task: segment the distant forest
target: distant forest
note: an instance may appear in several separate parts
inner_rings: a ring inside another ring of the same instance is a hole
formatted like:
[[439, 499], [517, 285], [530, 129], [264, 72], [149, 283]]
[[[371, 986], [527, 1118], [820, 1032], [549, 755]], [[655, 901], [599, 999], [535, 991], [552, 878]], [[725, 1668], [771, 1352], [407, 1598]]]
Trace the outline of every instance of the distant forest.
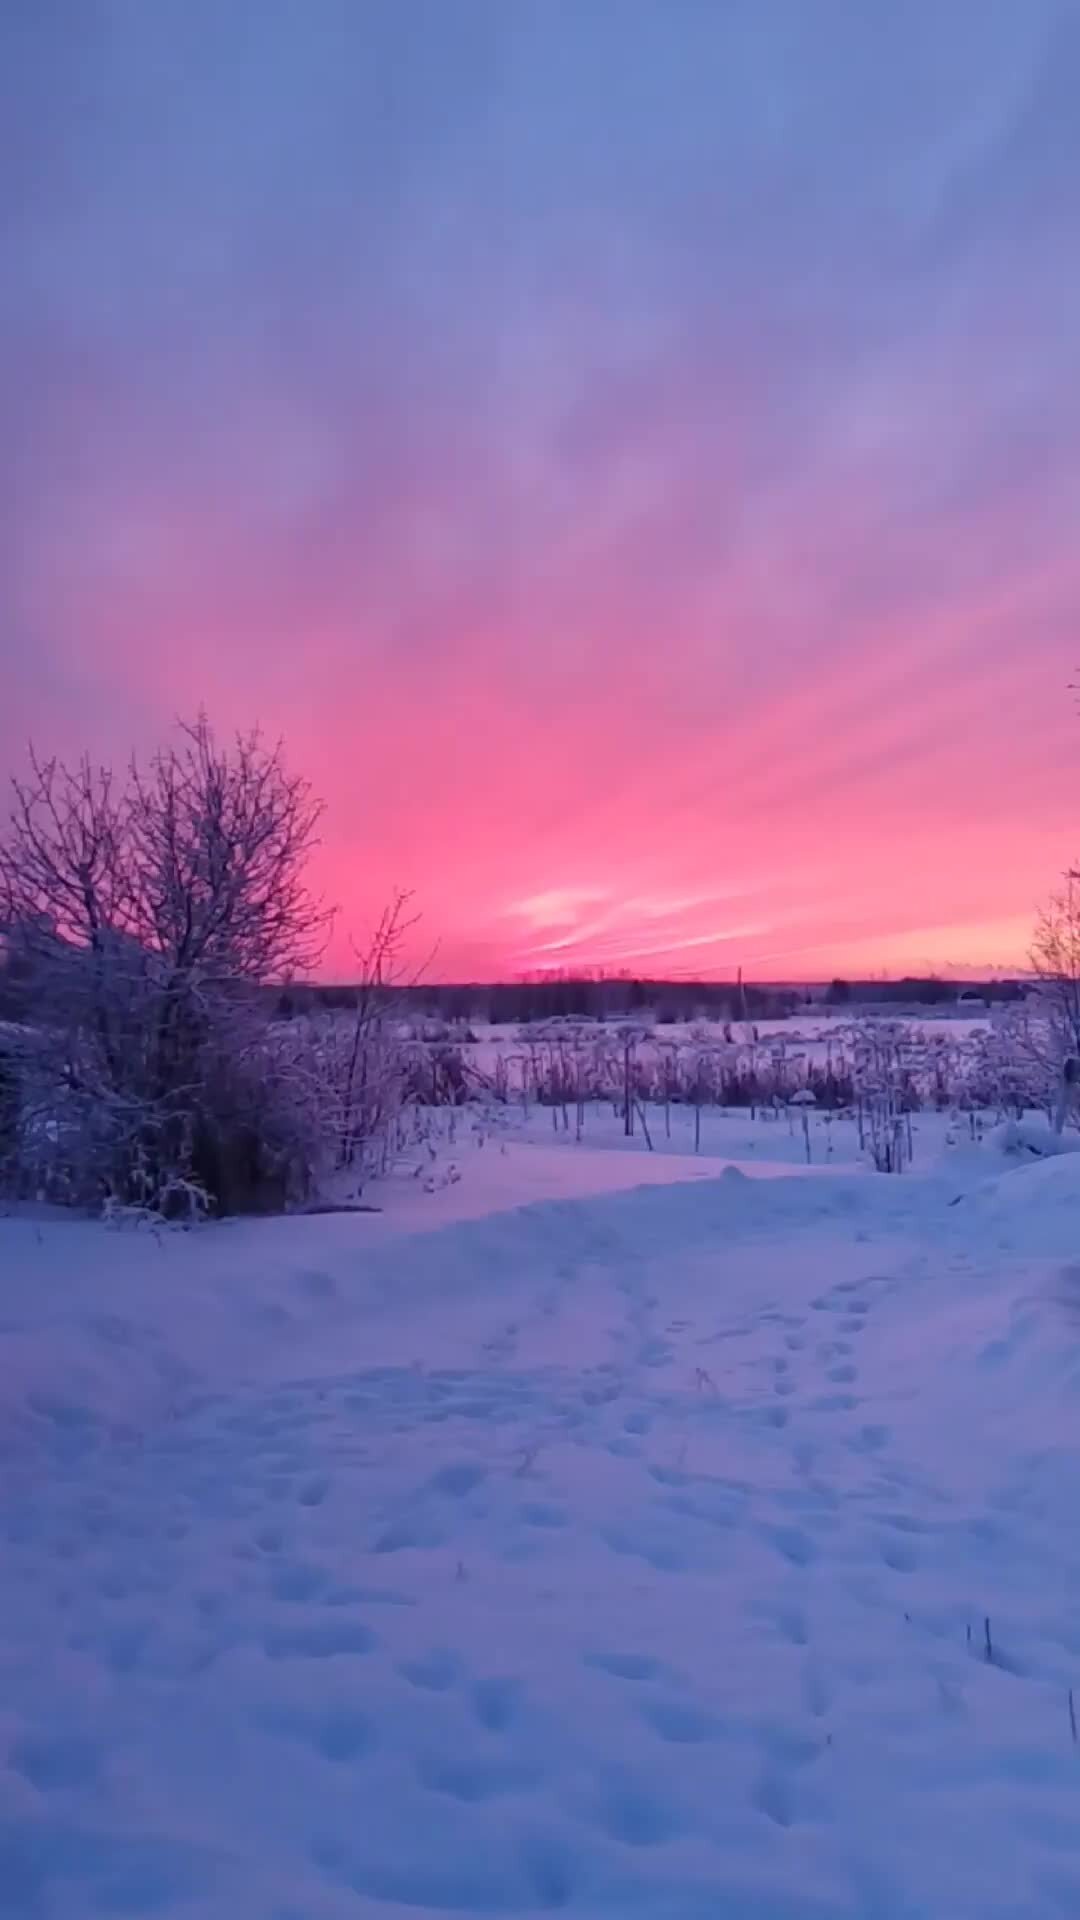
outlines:
[[[866, 981], [835, 980], [829, 985], [798, 986], [707, 981], [670, 981], [623, 977], [548, 977], [489, 984], [445, 984], [424, 982], [391, 990], [406, 1011], [447, 1021], [513, 1024], [557, 1018], [625, 1019], [648, 1012], [661, 1023], [693, 1019], [765, 1021], [828, 1008], [838, 1011], [917, 1007], [942, 1009], [976, 1000], [994, 1004], [1019, 1000], [1026, 990], [1019, 980], [955, 983], [932, 977]], [[352, 1008], [371, 989], [346, 983], [293, 985], [280, 990], [278, 1012], [285, 1017], [319, 1008]]]

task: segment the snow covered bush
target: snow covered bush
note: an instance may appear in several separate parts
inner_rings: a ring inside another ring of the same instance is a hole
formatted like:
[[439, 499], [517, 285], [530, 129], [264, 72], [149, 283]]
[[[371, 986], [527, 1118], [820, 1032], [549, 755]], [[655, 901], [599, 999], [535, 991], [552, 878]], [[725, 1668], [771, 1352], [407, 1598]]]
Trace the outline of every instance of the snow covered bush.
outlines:
[[1006, 1121], [993, 1137], [993, 1142], [1005, 1155], [1018, 1160], [1042, 1159], [1080, 1152], [1080, 1138], [1075, 1133], [1066, 1137], [1044, 1121], [1013, 1119]]
[[1064, 890], [1053, 897], [1038, 919], [1030, 957], [1036, 984], [1023, 1003], [1006, 1008], [997, 1016], [981, 1047], [983, 1105], [995, 1104], [1020, 1120], [1029, 1109], [1042, 1110], [1058, 1136], [1069, 1119], [1075, 1119], [1080, 1082], [1080, 898], [1076, 891], [1077, 873], [1066, 874]]
[[321, 810], [305, 782], [286, 772], [280, 749], [267, 749], [256, 732], [221, 745], [202, 715], [144, 769], [133, 763], [122, 781], [85, 759], [74, 769], [32, 757], [29, 779], [14, 782], [11, 817], [0, 843], [0, 931], [10, 966], [24, 983], [30, 1039], [20, 1048], [18, 1118], [10, 1168], [22, 1187], [77, 1204], [190, 1209], [193, 1193], [215, 1210], [282, 1204], [308, 1190], [324, 1147], [321, 1124], [307, 1074], [274, 1042], [269, 985], [308, 970], [322, 949], [329, 915], [309, 892], [303, 875]]
[[1080, 895], [1076, 892], [1080, 874], [1069, 872], [1065, 877], [1064, 890], [1053, 897], [1039, 916], [1031, 953], [1031, 961], [1038, 981], [1037, 1010], [1056, 1061], [1080, 1055]]

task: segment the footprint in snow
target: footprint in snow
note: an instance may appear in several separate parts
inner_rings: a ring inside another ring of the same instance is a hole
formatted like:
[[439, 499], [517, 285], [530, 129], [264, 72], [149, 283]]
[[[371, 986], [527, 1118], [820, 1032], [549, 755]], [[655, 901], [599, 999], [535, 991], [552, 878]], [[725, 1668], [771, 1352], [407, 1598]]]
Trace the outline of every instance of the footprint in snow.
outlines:
[[668, 1342], [656, 1338], [646, 1341], [640, 1348], [637, 1355], [638, 1364], [658, 1369], [666, 1365], [673, 1359], [673, 1350]]
[[808, 1712], [816, 1718], [821, 1718], [827, 1713], [831, 1705], [831, 1692], [820, 1665], [809, 1657], [804, 1664], [801, 1681], [802, 1696]]
[[918, 1567], [918, 1557], [913, 1547], [904, 1540], [887, 1540], [881, 1547], [881, 1557], [884, 1564], [893, 1570], [903, 1572], [912, 1572]]
[[284, 1603], [301, 1604], [316, 1598], [327, 1584], [327, 1577], [323, 1569], [313, 1564], [299, 1561], [276, 1562], [271, 1569], [270, 1588], [274, 1598]]
[[522, 1689], [520, 1681], [508, 1676], [492, 1676], [479, 1679], [474, 1683], [471, 1694], [472, 1711], [479, 1724], [489, 1732], [504, 1732], [511, 1726], [519, 1711]]
[[503, 1760], [493, 1759], [472, 1760], [455, 1755], [421, 1757], [417, 1762], [417, 1772], [422, 1784], [431, 1791], [443, 1794], [469, 1805], [478, 1805], [502, 1795], [513, 1793], [534, 1785], [537, 1778], [535, 1770]]
[[309, 1659], [323, 1659], [341, 1656], [368, 1654], [376, 1646], [376, 1636], [362, 1624], [343, 1620], [307, 1624], [272, 1632], [266, 1636], [263, 1645], [268, 1659], [279, 1660], [296, 1658]]
[[818, 1550], [812, 1538], [803, 1529], [792, 1527], [780, 1527], [767, 1530], [766, 1537], [777, 1551], [792, 1565], [806, 1566], [816, 1559]]
[[257, 1717], [261, 1725], [270, 1733], [308, 1745], [324, 1758], [338, 1764], [350, 1763], [365, 1756], [375, 1744], [374, 1733], [370, 1722], [364, 1714], [350, 1705], [338, 1703], [325, 1709], [309, 1710], [288, 1706], [274, 1706], [260, 1713]]
[[447, 1691], [454, 1685], [461, 1675], [461, 1663], [451, 1649], [433, 1648], [426, 1654], [415, 1659], [403, 1661], [398, 1664], [398, 1672], [413, 1686], [422, 1690], [438, 1692]]
[[787, 1828], [793, 1825], [796, 1817], [795, 1800], [790, 1782], [784, 1774], [777, 1771], [769, 1771], [763, 1775], [750, 1795], [754, 1806], [777, 1826]]
[[475, 1489], [486, 1478], [487, 1470], [482, 1464], [472, 1461], [449, 1462], [432, 1476], [429, 1485], [433, 1491], [456, 1498], [462, 1498]]
[[719, 1731], [719, 1725], [714, 1718], [690, 1703], [672, 1700], [650, 1700], [643, 1703], [640, 1709], [643, 1718], [660, 1738], [671, 1744], [697, 1744], [715, 1737]]
[[41, 1735], [27, 1734], [15, 1742], [10, 1754], [10, 1765], [40, 1791], [45, 1793], [88, 1786], [98, 1779], [105, 1751], [97, 1742], [78, 1735]]
[[324, 1475], [318, 1475], [307, 1481], [300, 1490], [297, 1497], [300, 1504], [307, 1507], [316, 1507], [322, 1504], [329, 1490], [330, 1482], [328, 1477]]
[[689, 1483], [690, 1475], [680, 1466], [661, 1463], [653, 1463], [648, 1468], [649, 1475], [658, 1483], [665, 1486], [684, 1487]]
[[652, 1656], [635, 1653], [613, 1652], [588, 1653], [584, 1657], [584, 1664], [590, 1667], [627, 1681], [638, 1682], [656, 1679], [661, 1673], [660, 1663]]
[[807, 1645], [809, 1640], [809, 1627], [805, 1611], [800, 1606], [784, 1606], [776, 1615], [776, 1624], [783, 1637], [793, 1645], [802, 1647]]
[[678, 1832], [682, 1824], [675, 1810], [650, 1788], [642, 1784], [620, 1783], [603, 1796], [598, 1811], [599, 1824], [610, 1837], [632, 1847], [645, 1848], [663, 1844]]
[[519, 1516], [524, 1523], [535, 1528], [556, 1530], [567, 1526], [569, 1517], [567, 1511], [563, 1508], [545, 1502], [530, 1502], [520, 1506]]

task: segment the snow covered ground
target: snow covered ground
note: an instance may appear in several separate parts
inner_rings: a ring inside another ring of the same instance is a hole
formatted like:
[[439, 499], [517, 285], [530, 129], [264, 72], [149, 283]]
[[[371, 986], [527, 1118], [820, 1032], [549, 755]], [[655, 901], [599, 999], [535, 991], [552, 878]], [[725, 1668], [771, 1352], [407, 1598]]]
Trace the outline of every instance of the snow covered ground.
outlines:
[[[755, 1043], [765, 1050], [779, 1049], [790, 1059], [797, 1056], [819, 1067], [848, 1048], [856, 1028], [871, 1032], [896, 1027], [935, 1043], [962, 1046], [987, 1031], [993, 1022], [988, 1012], [970, 1016], [928, 1009], [916, 1016], [899, 1008], [893, 1017], [847, 1008], [823, 1013], [798, 1015], [786, 1020], [654, 1022], [652, 1010], [642, 1012], [638, 1029], [652, 1037], [638, 1041], [639, 1051], [648, 1052], [653, 1045], [665, 1050], [734, 1043], [745, 1048]], [[522, 1026], [469, 1022], [462, 1028], [442, 1028], [441, 1022], [427, 1023], [428, 1032], [448, 1032], [467, 1060], [484, 1074], [493, 1074], [500, 1059], [511, 1061], [527, 1054], [531, 1043], [543, 1045], [535, 1036], [544, 1035], [551, 1041], [588, 1047], [604, 1040], [617, 1047], [620, 1022], [554, 1021]], [[425, 1022], [408, 1023], [411, 1031], [424, 1032]]]
[[546, 1137], [458, 1139], [455, 1178], [391, 1183], [381, 1213], [242, 1223], [158, 1236], [51, 1217], [0, 1220], [0, 1914], [39, 1920], [166, 1914], [189, 1920], [407, 1920], [409, 1916], [568, 1914], [654, 1920], [1023, 1920], [1080, 1913], [1080, 1754], [1069, 1708], [1080, 1687], [1080, 1155], [1019, 1167], [927, 1120], [911, 1172], [889, 1179], [856, 1165], [851, 1140], [808, 1168], [787, 1124], [715, 1119], [708, 1156]]

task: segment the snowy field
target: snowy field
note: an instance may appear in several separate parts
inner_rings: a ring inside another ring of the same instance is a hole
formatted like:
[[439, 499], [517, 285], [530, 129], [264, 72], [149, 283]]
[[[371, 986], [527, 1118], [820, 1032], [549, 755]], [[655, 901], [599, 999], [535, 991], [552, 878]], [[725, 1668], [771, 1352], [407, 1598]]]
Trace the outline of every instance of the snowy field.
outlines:
[[386, 1183], [378, 1213], [233, 1223], [189, 1233], [113, 1230], [56, 1216], [0, 1220], [0, 1914], [39, 1920], [166, 1914], [181, 1920], [361, 1920], [552, 1913], [657, 1920], [1027, 1920], [1080, 1914], [1080, 1760], [1069, 1690], [1080, 1686], [1080, 1155], [1020, 1167], [937, 1117], [919, 1116], [914, 1166], [896, 1179], [868, 1172], [845, 1125], [815, 1121], [813, 1164], [789, 1123], [709, 1116], [699, 1157], [679, 1138], [621, 1143], [614, 1125], [576, 1148], [539, 1115], [519, 1138], [461, 1126], [427, 1177]]
[[893, 1016], [861, 1015], [850, 1007], [829, 1013], [803, 1014], [782, 1020], [656, 1022], [653, 1010], [606, 1023], [591, 1019], [554, 1019], [521, 1025], [492, 1025], [482, 1022], [447, 1023], [421, 1020], [402, 1023], [405, 1031], [432, 1039], [444, 1037], [460, 1047], [465, 1058], [484, 1075], [492, 1075], [501, 1060], [507, 1063], [533, 1049], [558, 1045], [587, 1048], [599, 1043], [619, 1047], [621, 1033], [628, 1027], [639, 1032], [638, 1048], [647, 1054], [652, 1047], [667, 1051], [706, 1047], [758, 1048], [763, 1057], [773, 1052], [819, 1066], [849, 1050], [856, 1036], [891, 1029], [938, 1046], [964, 1047], [993, 1026], [989, 1013], [969, 1016], [926, 1009], [916, 1015], [900, 1010]]

